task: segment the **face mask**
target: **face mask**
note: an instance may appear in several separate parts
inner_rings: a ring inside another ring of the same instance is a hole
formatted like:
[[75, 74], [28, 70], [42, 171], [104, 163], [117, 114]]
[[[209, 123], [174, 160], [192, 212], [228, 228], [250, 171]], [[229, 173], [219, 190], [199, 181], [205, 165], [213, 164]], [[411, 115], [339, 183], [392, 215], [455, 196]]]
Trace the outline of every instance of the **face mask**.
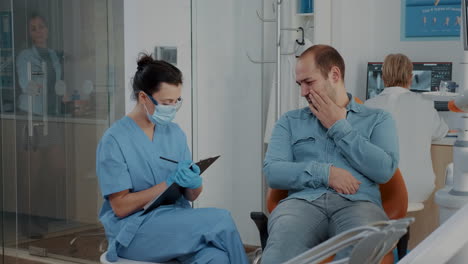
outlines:
[[178, 103], [174, 105], [165, 105], [159, 104], [152, 98], [148, 96], [150, 99], [155, 105], [155, 109], [152, 115], [150, 115], [145, 104], [144, 103], [145, 111], [146, 109], [148, 119], [154, 124], [161, 125], [166, 125], [172, 121], [175, 117], [176, 113], [180, 107], [182, 103], [182, 99], [179, 99]]

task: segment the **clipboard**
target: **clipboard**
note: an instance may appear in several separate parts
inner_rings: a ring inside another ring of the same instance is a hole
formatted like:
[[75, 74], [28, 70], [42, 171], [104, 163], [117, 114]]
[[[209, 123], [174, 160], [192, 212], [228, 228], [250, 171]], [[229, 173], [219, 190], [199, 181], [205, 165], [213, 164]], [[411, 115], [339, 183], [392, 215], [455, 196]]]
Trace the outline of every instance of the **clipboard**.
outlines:
[[[149, 202], [143, 207], [144, 212], [141, 214], [144, 215], [156, 208], [162, 205], [168, 205], [173, 204], [184, 194], [185, 188], [180, 186], [176, 183], [174, 183], [161, 193], [161, 194], [157, 196]], [[221, 155], [201, 160], [196, 163], [200, 170], [200, 175], [218, 159]]]

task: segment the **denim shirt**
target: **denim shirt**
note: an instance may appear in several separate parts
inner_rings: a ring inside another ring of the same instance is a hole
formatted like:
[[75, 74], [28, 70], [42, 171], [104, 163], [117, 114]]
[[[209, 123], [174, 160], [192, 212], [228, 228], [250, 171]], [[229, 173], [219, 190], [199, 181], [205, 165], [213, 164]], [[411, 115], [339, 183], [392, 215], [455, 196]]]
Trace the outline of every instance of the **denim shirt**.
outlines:
[[398, 165], [399, 155], [397, 134], [395, 124], [390, 114], [382, 110], [369, 108], [355, 102], [352, 96], [348, 94], [350, 101], [347, 106], [347, 118], [340, 120], [327, 130], [307, 107], [287, 112], [278, 120], [273, 131], [264, 162], [264, 171], [270, 188], [289, 190], [289, 195], [285, 200], [294, 198], [312, 201], [318, 198], [326, 192], [337, 192], [328, 185], [330, 166], [334, 166], [348, 171], [361, 183], [357, 192], [351, 195], [339, 194], [350, 200], [370, 201], [381, 206], [381, 200], [379, 185], [390, 180]]

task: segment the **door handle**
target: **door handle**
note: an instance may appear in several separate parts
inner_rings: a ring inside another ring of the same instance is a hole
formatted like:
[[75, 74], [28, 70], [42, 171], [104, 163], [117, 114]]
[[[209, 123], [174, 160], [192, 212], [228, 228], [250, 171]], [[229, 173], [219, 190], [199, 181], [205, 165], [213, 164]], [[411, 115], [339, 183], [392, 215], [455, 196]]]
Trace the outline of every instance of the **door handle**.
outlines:
[[32, 137], [33, 135], [32, 114], [33, 100], [33, 95], [31, 89], [32, 85], [29, 84], [31, 84], [32, 76], [31, 62], [29, 60], [27, 63], [27, 67], [28, 85], [28, 123], [27, 127], [28, 129], [28, 133], [29, 137]]
[[46, 136], [48, 135], [48, 83], [47, 79], [48, 79], [46, 62], [42, 62], [43, 82], [42, 92], [43, 100], [43, 124], [44, 122], [43, 131], [43, 135]]

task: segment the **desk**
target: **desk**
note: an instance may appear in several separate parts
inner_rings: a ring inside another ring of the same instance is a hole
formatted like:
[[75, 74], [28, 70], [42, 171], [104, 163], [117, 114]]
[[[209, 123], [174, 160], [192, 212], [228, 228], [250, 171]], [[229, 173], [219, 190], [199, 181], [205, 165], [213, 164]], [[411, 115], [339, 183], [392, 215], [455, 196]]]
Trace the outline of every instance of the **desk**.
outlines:
[[456, 138], [444, 138], [444, 139], [433, 142], [431, 148], [431, 154], [435, 176], [435, 190], [428, 199], [424, 203], [424, 209], [420, 211], [408, 213], [408, 216], [415, 217], [415, 221], [411, 226], [410, 238], [408, 248], [411, 249], [415, 247], [439, 226], [439, 209], [434, 200], [435, 192], [436, 191], [444, 187], [445, 183], [445, 170], [447, 165], [453, 161], [453, 144]]

